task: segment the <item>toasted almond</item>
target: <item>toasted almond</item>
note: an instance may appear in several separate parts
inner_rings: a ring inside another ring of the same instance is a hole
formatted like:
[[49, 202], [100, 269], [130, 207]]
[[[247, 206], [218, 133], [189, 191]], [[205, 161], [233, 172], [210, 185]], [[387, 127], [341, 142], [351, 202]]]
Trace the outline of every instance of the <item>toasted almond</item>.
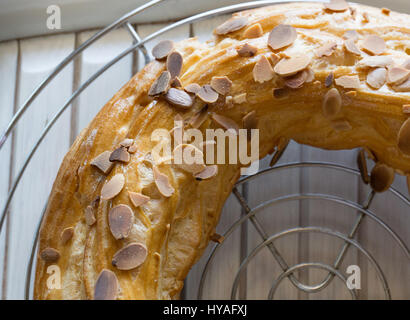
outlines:
[[357, 92], [356, 90], [353, 90], [345, 92], [345, 95], [349, 97], [355, 97], [357, 96]]
[[85, 215], [86, 224], [89, 226], [91, 226], [95, 224], [96, 220], [94, 209], [92, 205], [88, 205], [85, 210], [84, 217]]
[[273, 90], [273, 94], [274, 98], [278, 99], [282, 99], [287, 97], [289, 92], [290, 91], [286, 88], [274, 88]]
[[213, 113], [212, 116], [213, 119], [220, 125], [227, 130], [233, 130], [237, 135], [239, 132], [239, 127], [235, 121], [231, 119], [224, 116]]
[[116, 252], [112, 260], [112, 265], [116, 267], [117, 269], [122, 270], [130, 270], [138, 267], [143, 264], [146, 259], [147, 255], [147, 249], [144, 244], [134, 242], [129, 244]]
[[[206, 167], [204, 163], [204, 156], [201, 150], [200, 150], [191, 144], [181, 144], [176, 146], [173, 152], [174, 156], [174, 162], [177, 166], [185, 171], [195, 174], [203, 171]], [[192, 163], [187, 163], [185, 160], [189, 157], [192, 161]]]
[[232, 102], [235, 104], [241, 104], [247, 102], [247, 93], [241, 93], [236, 95], [232, 98]]
[[135, 140], [134, 143], [128, 148], [128, 152], [131, 154], [135, 153], [137, 150], [137, 144]]
[[388, 68], [388, 73], [387, 80], [389, 84], [399, 85], [404, 82], [409, 78], [410, 74], [410, 70], [401, 67], [395, 66], [393, 67]]
[[245, 17], [233, 17], [222, 24], [215, 29], [215, 34], [219, 35], [223, 35], [236, 31], [240, 30], [248, 24], [248, 19]]
[[163, 40], [156, 44], [152, 50], [152, 54], [156, 60], [157, 59], [160, 60], [166, 58], [171, 52], [174, 48], [174, 42], [171, 40]]
[[265, 56], [261, 56], [257, 63], [255, 65], [253, 69], [253, 77], [256, 82], [263, 83], [263, 82], [271, 80], [273, 78], [274, 74], [271, 64]]
[[65, 228], [61, 233], [60, 238], [61, 244], [65, 244], [73, 237], [74, 233], [74, 228], [72, 227], [67, 227], [69, 228]]
[[99, 155], [91, 161], [91, 165], [95, 166], [105, 174], [108, 174], [111, 170], [114, 164], [111, 162], [109, 160], [111, 153], [110, 151], [105, 151]]
[[170, 85], [171, 75], [169, 71], [163, 71], [160, 75], [154, 82], [150, 88], [148, 94], [150, 96], [157, 96], [163, 94], [165, 94], [168, 90]]
[[258, 119], [256, 116], [256, 111], [251, 111], [244, 116], [242, 120], [243, 124], [243, 127], [248, 130], [252, 129], [256, 129], [258, 125]]
[[386, 45], [384, 40], [380, 37], [376, 35], [370, 35], [366, 37], [365, 38], [362, 44], [364, 50], [369, 53], [375, 55], [379, 55], [385, 52], [386, 50]]
[[359, 39], [359, 35], [357, 31], [355, 30], [349, 30], [344, 33], [343, 37], [345, 40], [352, 39], [353, 41], [357, 41]]
[[218, 171], [218, 166], [216, 165], [209, 165], [211, 166], [206, 166], [206, 168], [200, 172], [193, 175], [198, 180], [202, 180], [209, 179], [217, 175]]
[[336, 79], [335, 81], [336, 85], [343, 86], [341, 87], [352, 89], [356, 89], [360, 88], [360, 80], [358, 76], [356, 75], [352, 76], [342, 76]]
[[332, 72], [331, 71], [327, 77], [326, 76], [325, 83], [325, 87], [329, 88], [333, 83], [334, 79], [334, 73]]
[[228, 77], [224, 76], [219, 76], [221, 77], [213, 77], [211, 80], [211, 87], [218, 93], [222, 95], [226, 95], [229, 94], [230, 90], [231, 90], [232, 82]]
[[335, 88], [331, 88], [325, 95], [323, 101], [322, 108], [323, 114], [325, 117], [330, 119], [334, 117], [341, 111], [342, 103], [341, 97], [339, 91]]
[[277, 26], [270, 32], [268, 39], [268, 44], [273, 50], [277, 50], [285, 47], [290, 45], [295, 41], [297, 37], [297, 33], [295, 28], [294, 27], [290, 25], [281, 24]]
[[290, 77], [285, 78], [285, 85], [290, 88], [295, 89], [299, 88], [306, 82], [308, 74], [306, 70], [303, 70], [294, 75]]
[[370, 86], [376, 89], [378, 89], [382, 87], [386, 82], [387, 76], [387, 70], [384, 68], [376, 68], [368, 73], [366, 81]]
[[392, 87], [395, 91], [400, 92], [410, 92], [410, 76], [407, 80], [402, 83], [398, 85], [392, 85]]
[[338, 120], [334, 120], [330, 121], [330, 124], [334, 130], [339, 131], [348, 131], [352, 129], [352, 127], [348, 121], [343, 119], [336, 119]]
[[345, 47], [348, 52], [358, 55], [361, 55], [361, 52], [357, 46], [354, 40], [352, 39], [348, 39], [344, 41], [344, 43]]
[[128, 163], [130, 160], [130, 155], [125, 147], [119, 147], [112, 152], [110, 156], [109, 161], [114, 162], [116, 161], [121, 162]]
[[244, 37], [247, 38], [258, 38], [262, 36], [263, 35], [263, 31], [262, 27], [260, 23], [256, 23], [256, 24], [250, 26], [246, 28], [243, 34]]
[[201, 87], [202, 88], [198, 91], [197, 95], [203, 102], [208, 103], [214, 103], [217, 101], [218, 97], [218, 93], [209, 85], [205, 85]]
[[307, 83], [311, 83], [315, 79], [315, 75], [314, 71], [310, 68], [309, 67], [303, 71], [306, 73], [306, 78], [305, 82]]
[[212, 234], [210, 238], [211, 240], [220, 244], [222, 244], [223, 240], [224, 242], [225, 237], [219, 234], [215, 233], [213, 234]]
[[377, 192], [384, 192], [390, 187], [394, 180], [394, 170], [386, 165], [381, 163], [377, 163], [373, 168], [371, 172], [370, 179], [370, 184], [373, 190]]
[[362, 179], [365, 184], [368, 184], [370, 181], [370, 177], [368, 171], [367, 164], [366, 160], [365, 153], [364, 149], [361, 149], [358, 154], [357, 159], [357, 163], [361, 176]]
[[107, 269], [103, 269], [98, 276], [94, 289], [94, 300], [116, 300], [118, 295], [119, 284], [116, 276], [113, 272]]
[[182, 69], [183, 62], [183, 58], [181, 54], [177, 51], [173, 51], [168, 55], [166, 63], [167, 69], [169, 72], [172, 80], [173, 79], [179, 76]]
[[399, 131], [398, 136], [398, 147], [400, 151], [407, 155], [410, 155], [410, 118], [408, 118], [402, 125]]
[[192, 107], [194, 101], [193, 100], [191, 96], [183, 90], [174, 88], [170, 88], [166, 94], [165, 97], [166, 101], [175, 106], [185, 109]]
[[125, 178], [123, 174], [119, 173], [112, 177], [110, 181], [106, 182], [102, 188], [101, 193], [101, 199], [104, 200], [108, 200], [113, 198], [121, 192], [124, 186], [125, 182]]
[[175, 190], [171, 185], [167, 176], [159, 171], [159, 169], [155, 166], [153, 166], [153, 170], [154, 180], [157, 187], [159, 191], [162, 195], [166, 197], [170, 197], [174, 192]]
[[56, 249], [49, 247], [41, 251], [40, 255], [41, 259], [48, 263], [50, 263], [58, 261], [60, 257], [60, 253]]
[[332, 54], [337, 47], [337, 43], [333, 41], [328, 41], [330, 42], [325, 43], [315, 50], [315, 53], [317, 57], [329, 56], [332, 55]]
[[389, 56], [371, 56], [363, 59], [358, 63], [357, 67], [361, 68], [365, 68], [369, 67], [373, 68], [380, 67], [387, 67], [393, 64], [393, 59]]
[[410, 58], [407, 58], [402, 65], [403, 68], [410, 69]]
[[128, 191], [129, 197], [132, 203], [135, 207], [138, 207], [146, 203], [150, 200], [150, 197], [142, 194], [142, 193], [133, 192], [129, 191], [129, 193]]
[[120, 142], [120, 146], [127, 148], [128, 148], [133, 144], [134, 140], [132, 139], [127, 138], [125, 139], [124, 140]]
[[132, 228], [133, 222], [133, 212], [129, 206], [124, 204], [120, 204], [110, 209], [108, 216], [109, 226], [113, 237], [117, 240], [123, 239], [128, 237]]
[[238, 48], [237, 51], [238, 55], [242, 57], [250, 57], [255, 55], [258, 49], [258, 48], [254, 46], [247, 43], [245, 43], [245, 44]]
[[330, 0], [330, 2], [328, 3], [324, 3], [324, 7], [329, 10], [332, 11], [337, 12], [341, 12], [345, 11], [349, 8], [349, 4], [344, 0]]
[[383, 14], [388, 15], [390, 14], [391, 10], [387, 8], [382, 8], [381, 11]]
[[196, 94], [201, 88], [201, 86], [196, 83], [191, 83], [184, 87], [184, 90], [189, 93]]
[[277, 63], [275, 67], [274, 66], [274, 71], [279, 75], [284, 77], [289, 76], [291, 76], [302, 70], [306, 69], [310, 63], [311, 60], [309, 56], [302, 54], [300, 55], [294, 56], [288, 59], [283, 59]]
[[402, 109], [403, 113], [408, 114], [410, 114], [410, 104], [404, 104], [402, 107]]

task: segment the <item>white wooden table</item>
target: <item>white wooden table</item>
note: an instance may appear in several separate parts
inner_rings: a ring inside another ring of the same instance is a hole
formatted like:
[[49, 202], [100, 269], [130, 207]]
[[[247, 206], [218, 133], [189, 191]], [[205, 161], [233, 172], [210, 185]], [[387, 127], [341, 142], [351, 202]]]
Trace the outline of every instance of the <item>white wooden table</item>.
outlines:
[[[73, 104], [56, 123], [30, 163], [12, 201], [6, 226], [0, 236], [0, 290], [2, 299], [23, 299], [27, 265], [37, 224], [62, 158], [81, 129], [85, 127], [103, 105], [144, 63], [141, 53], [127, 56], [97, 79]], [[3, 206], [11, 184], [36, 139], [55, 113], [76, 89], [98, 69], [131, 44], [133, 39], [124, 28], [114, 31], [85, 50], [80, 58], [66, 67], [39, 96], [19, 123], [11, 138], [0, 152], [0, 205]], [[12, 116], [34, 89], [66, 55], [97, 31], [93, 30], [2, 42], [0, 46], [0, 131], [3, 131]], [[300, 193], [320, 193], [334, 195], [362, 204], [370, 190], [356, 176], [327, 169], [297, 168], [277, 172], [258, 178], [247, 186], [247, 200], [251, 207], [273, 198]], [[358, 213], [351, 209], [324, 201], [303, 200], [285, 202], [263, 208], [257, 215], [269, 236], [289, 228], [309, 226], [320, 226], [347, 233]], [[211, 265], [204, 285], [203, 298], [222, 299], [230, 298], [233, 280], [241, 262], [262, 240], [249, 221], [226, 239]], [[394, 299], [410, 299], [410, 274], [409, 261], [389, 235], [370, 219], [365, 219], [355, 239], [370, 251], [384, 272]], [[310, 233], [290, 235], [279, 240], [275, 245], [290, 266], [303, 262], [320, 262], [332, 264], [343, 242], [333, 237]], [[265, 299], [274, 280], [282, 271], [266, 247], [252, 261], [240, 282], [238, 298]], [[410, 246], [410, 214], [408, 206], [402, 205], [389, 193], [376, 196], [370, 210], [384, 221]], [[307, 161], [327, 161], [356, 168], [356, 150], [331, 152], [298, 145], [292, 142], [279, 163]], [[384, 299], [384, 292], [369, 261], [355, 249], [349, 249], [340, 270], [345, 276], [347, 265], [358, 265], [361, 269], [361, 289], [357, 291], [360, 299]], [[350, 296], [344, 283], [336, 279], [324, 291], [309, 295], [297, 290], [286, 278], [276, 291], [275, 298], [288, 299], [348, 299]], [[161, 37], [176, 40], [196, 35], [200, 40], [207, 40], [213, 28], [227, 18], [223, 16], [177, 28]], [[242, 214], [238, 200], [232, 195], [227, 202], [217, 232], [223, 234]], [[184, 297], [195, 300], [201, 275], [210, 249], [193, 268], [186, 282]], [[309, 269], [296, 274], [304, 284], [317, 284], [326, 276], [327, 272]], [[134, 25], [141, 38], [164, 26], [157, 23], [149, 24]], [[404, 179], [398, 176], [393, 186], [408, 196]], [[397, 1], [397, 8], [408, 12], [410, 8], [405, 2]], [[149, 51], [157, 40], [146, 44]], [[265, 159], [262, 166], [268, 167], [269, 159]], [[394, 1], [390, 7], [394, 10]]]

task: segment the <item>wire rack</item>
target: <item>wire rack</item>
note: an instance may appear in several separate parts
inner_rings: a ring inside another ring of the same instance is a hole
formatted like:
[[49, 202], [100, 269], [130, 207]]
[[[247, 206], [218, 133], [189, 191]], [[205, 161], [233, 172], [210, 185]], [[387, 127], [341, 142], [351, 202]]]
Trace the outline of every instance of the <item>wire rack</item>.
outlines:
[[[276, 165], [285, 150], [281, 150], [274, 154], [275, 163], [269, 168], [261, 170], [255, 175], [241, 178], [233, 189], [233, 194], [241, 206], [243, 215], [224, 232], [223, 236], [227, 239], [237, 230], [249, 222], [260, 236], [261, 242], [246, 255], [242, 257], [242, 261], [235, 275], [231, 290], [231, 298], [236, 299], [241, 276], [252, 260], [262, 249], [267, 248], [280, 267], [282, 272], [273, 280], [267, 299], [273, 299], [278, 287], [287, 277], [296, 289], [308, 293], [314, 293], [325, 289], [336, 277], [346, 284], [346, 278], [339, 269], [348, 250], [353, 247], [363, 254], [375, 270], [378, 278], [383, 287], [385, 299], [391, 299], [391, 293], [386, 277], [376, 259], [355, 238], [361, 225], [365, 219], [371, 219], [384, 229], [401, 249], [406, 258], [410, 263], [410, 252], [408, 246], [390, 226], [375, 215], [370, 209], [373, 200], [376, 194], [371, 190], [364, 203], [353, 202], [343, 198], [327, 194], [299, 193], [276, 197], [261, 203], [252, 208], [247, 201], [247, 196], [240, 192], [241, 187], [255, 182], [258, 177], [280, 171], [299, 168], [325, 168], [342, 172], [355, 176], [360, 176], [360, 172], [349, 167], [331, 163], [321, 162], [308, 162], [288, 163]], [[277, 0], [248, 2], [207, 11], [172, 23], [142, 39], [131, 24], [129, 19], [166, 0], [153, 0], [135, 9], [95, 34], [65, 58], [35, 90], [17, 111], [0, 138], [0, 149], [2, 148], [23, 115], [27, 111], [38, 96], [61, 71], [83, 51], [92, 44], [115, 29], [124, 28], [130, 33], [134, 41], [132, 45], [103, 66], [74, 91], [70, 97], [48, 123], [33, 146], [12, 184], [0, 217], [0, 233], [4, 225], [6, 216], [13, 213], [9, 210], [11, 201], [28, 165], [42, 142], [58, 119], [80, 94], [98, 77], [124, 57], [138, 50], [142, 53], [146, 64], [152, 59], [146, 49], [144, 44], [169, 31], [183, 25], [241, 10], [260, 7], [271, 4], [291, 2]], [[346, 207], [357, 212], [356, 219], [346, 234], [329, 228], [314, 226], [289, 228], [273, 234], [268, 233], [257, 216], [264, 208], [286, 202], [304, 200], [314, 201], [319, 200]], [[293, 234], [302, 234], [304, 233], [316, 233], [328, 235], [341, 240], [343, 244], [333, 263], [307, 262], [290, 265], [276, 247], [275, 242], [281, 238], [285, 238]], [[34, 263], [38, 241], [39, 230], [47, 205], [46, 203], [33, 240], [31, 255], [28, 259], [24, 294], [26, 299], [30, 298], [32, 288]], [[197, 294], [198, 299], [203, 298], [203, 292], [209, 270], [218, 252], [225, 242], [214, 244], [203, 268]], [[311, 268], [324, 270], [327, 274], [320, 283], [313, 285], [304, 284], [297, 276], [297, 271]], [[409, 207], [409, 199], [391, 187], [388, 192]], [[358, 298], [355, 289], [348, 289], [352, 299]]]

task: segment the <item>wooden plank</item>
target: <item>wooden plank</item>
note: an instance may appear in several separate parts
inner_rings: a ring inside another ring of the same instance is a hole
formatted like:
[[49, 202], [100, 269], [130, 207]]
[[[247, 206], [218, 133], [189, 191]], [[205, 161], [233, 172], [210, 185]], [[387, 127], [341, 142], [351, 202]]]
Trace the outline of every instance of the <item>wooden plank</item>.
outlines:
[[[15, 94], [16, 77], [18, 54], [18, 46], [17, 41], [12, 41], [0, 44], [0, 122], [0, 132], [4, 131], [13, 114]], [[2, 164], [0, 167], [0, 208], [4, 206], [8, 194], [11, 166], [11, 136], [5, 145], [0, 149], [0, 159], [2, 159]], [[8, 220], [6, 220], [1, 233], [0, 234], [0, 297], [4, 298], [3, 294], [7, 285], [6, 280], [7, 269], [6, 268], [7, 265], [5, 260], [7, 256], [7, 228]]]
[[[16, 191], [12, 204], [12, 211], [10, 227], [9, 255], [7, 264], [8, 275], [7, 299], [22, 299], [24, 295], [24, 287], [27, 263], [30, 255], [35, 232], [44, 206], [62, 159], [69, 147], [70, 113], [65, 112], [50, 132], [38, 149]], [[14, 154], [14, 177], [22, 166], [24, 160], [41, 132], [56, 112], [70, 95], [72, 91], [72, 81], [73, 73], [72, 64], [64, 69], [38, 97], [20, 121], [17, 127]], [[44, 78], [50, 73], [57, 64], [73, 50], [74, 44], [74, 34], [63, 35], [31, 39], [21, 41], [21, 67], [19, 88], [17, 105], [21, 105]]]

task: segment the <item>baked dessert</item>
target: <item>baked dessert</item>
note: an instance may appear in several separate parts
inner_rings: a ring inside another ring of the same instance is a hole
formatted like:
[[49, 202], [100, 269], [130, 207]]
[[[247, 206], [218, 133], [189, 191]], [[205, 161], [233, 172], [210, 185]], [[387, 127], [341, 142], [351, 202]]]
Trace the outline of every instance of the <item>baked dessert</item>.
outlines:
[[[393, 181], [394, 172], [410, 176], [410, 40], [409, 15], [335, 0], [328, 3], [294, 3], [271, 6], [237, 13], [229, 20], [215, 29], [213, 42], [201, 43], [194, 38], [178, 42], [162, 41], [153, 50], [154, 61], [137, 74], [104, 106], [89, 126], [82, 131], [65, 157], [55, 181], [41, 230], [34, 293], [35, 299], [172, 299], [177, 298], [189, 269], [199, 258], [214, 234], [222, 207], [240, 173], [241, 164], [211, 164], [207, 163], [178, 165], [153, 158], [152, 152], [159, 142], [151, 140], [154, 129], [163, 128], [173, 132], [196, 128], [200, 130], [223, 128], [236, 131], [240, 128], [259, 130], [259, 157], [281, 150], [289, 139], [305, 144], [327, 149], [364, 148], [377, 163], [369, 176], [366, 170], [364, 153], [359, 153], [359, 164], [364, 180], [379, 192], [386, 190]], [[56, 264], [61, 272], [61, 289], [50, 289], [48, 267]], [[187, 142], [172, 147], [198, 151], [199, 147]], [[175, 118], [182, 124], [175, 126]]]

